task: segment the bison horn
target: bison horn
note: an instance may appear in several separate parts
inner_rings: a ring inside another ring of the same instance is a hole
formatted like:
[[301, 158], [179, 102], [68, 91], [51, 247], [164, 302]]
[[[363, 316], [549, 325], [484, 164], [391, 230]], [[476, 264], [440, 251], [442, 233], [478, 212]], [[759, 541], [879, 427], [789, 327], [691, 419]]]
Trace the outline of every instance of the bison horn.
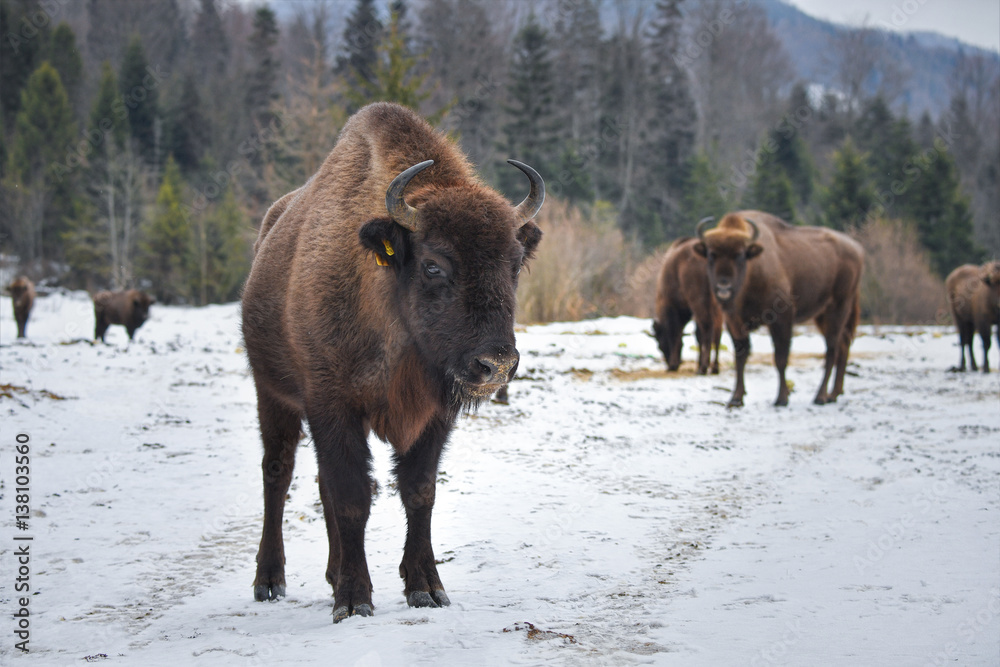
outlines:
[[760, 232], [758, 227], [756, 223], [749, 219], [744, 219], [751, 227], [753, 231], [748, 243], [753, 243], [759, 238]]
[[530, 188], [529, 193], [526, 197], [516, 208], [516, 212], [524, 222], [531, 220], [539, 211], [544, 201], [545, 195], [545, 186], [543, 180], [536, 170], [529, 166], [516, 160], [508, 159], [507, 162], [522, 171], [528, 178], [530, 182]]
[[402, 195], [410, 180], [418, 173], [434, 164], [434, 160], [426, 160], [407, 169], [398, 175], [391, 183], [386, 193], [386, 207], [392, 220], [412, 232], [416, 232], [419, 228], [420, 216], [417, 210], [405, 202]]
[[698, 222], [696, 228], [696, 234], [699, 239], [704, 240], [705, 227], [711, 222], [715, 220], [713, 216], [707, 216]]

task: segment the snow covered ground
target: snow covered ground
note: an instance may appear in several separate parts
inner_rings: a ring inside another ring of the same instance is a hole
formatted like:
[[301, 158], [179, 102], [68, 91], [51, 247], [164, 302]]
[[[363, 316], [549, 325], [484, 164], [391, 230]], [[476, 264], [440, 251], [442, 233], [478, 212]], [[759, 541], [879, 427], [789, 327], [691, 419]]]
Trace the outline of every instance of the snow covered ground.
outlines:
[[[310, 442], [303, 440], [285, 517], [288, 597], [276, 603], [254, 603], [251, 586], [262, 511], [255, 396], [239, 340], [237, 305], [190, 308], [156, 306], [130, 347], [122, 327], [111, 327], [107, 345], [90, 345], [94, 314], [85, 293], [40, 297], [28, 327], [29, 343], [17, 342], [9, 302], [0, 309], [0, 479], [4, 480], [0, 508], [0, 661], [4, 664], [242, 665], [313, 664], [371, 667], [403, 665], [1000, 665], [1000, 375], [946, 373], [958, 359], [957, 338], [948, 328], [864, 330], [854, 346], [846, 395], [834, 406], [810, 404], [821, 374], [821, 340], [807, 329], [795, 337], [789, 379], [795, 384], [788, 409], [771, 407], [777, 389], [767, 336], [754, 337], [745, 409], [724, 408], [734, 382], [730, 362], [720, 376], [696, 377], [688, 349], [680, 373], [666, 374], [645, 320], [626, 318], [529, 327], [517, 335], [522, 362], [507, 406], [491, 405], [459, 422], [441, 468], [433, 534], [440, 572], [453, 604], [446, 609], [409, 609], [397, 573], [406, 524], [390, 482], [388, 445], [372, 440], [379, 486], [366, 539], [377, 615], [331, 625], [331, 593], [324, 579], [326, 540]], [[30, 535], [30, 654], [15, 649], [17, 550]], [[31, 517], [26, 531], [15, 528], [15, 444], [19, 432], [29, 436]]]

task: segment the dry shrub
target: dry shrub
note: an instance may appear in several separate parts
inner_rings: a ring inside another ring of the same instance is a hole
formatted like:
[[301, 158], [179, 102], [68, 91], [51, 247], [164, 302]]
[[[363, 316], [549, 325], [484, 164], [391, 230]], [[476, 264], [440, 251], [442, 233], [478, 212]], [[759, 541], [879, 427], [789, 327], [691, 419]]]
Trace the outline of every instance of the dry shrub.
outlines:
[[861, 291], [862, 318], [877, 324], [917, 324], [934, 323], [941, 312], [946, 312], [945, 291], [943, 283], [933, 272], [926, 252], [922, 247], [912, 226], [901, 220], [871, 219], [852, 233], [866, 251], [866, 262]]
[[[616, 225], [613, 211], [608, 205], [597, 204], [587, 215], [564, 202], [549, 199], [536, 220], [545, 234], [535, 258], [521, 275], [518, 293], [518, 321], [525, 323], [577, 320], [596, 317], [638, 313], [633, 311], [639, 289], [645, 289], [646, 273], [637, 270], [645, 265], [637, 259], [642, 255], [638, 246], [626, 239]], [[638, 288], [633, 280], [637, 275], [643, 286]], [[651, 312], [651, 304], [640, 309]], [[654, 296], [650, 292], [647, 298], [651, 302]]]

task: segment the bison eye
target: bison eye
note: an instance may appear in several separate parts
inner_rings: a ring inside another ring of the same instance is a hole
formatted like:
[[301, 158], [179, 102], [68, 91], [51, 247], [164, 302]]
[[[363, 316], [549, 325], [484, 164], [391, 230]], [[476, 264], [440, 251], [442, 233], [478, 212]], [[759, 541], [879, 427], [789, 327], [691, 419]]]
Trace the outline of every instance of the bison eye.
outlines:
[[423, 269], [425, 273], [428, 277], [434, 278], [439, 277], [443, 275], [443, 271], [440, 266], [435, 263], [431, 261], [425, 261], [424, 264]]

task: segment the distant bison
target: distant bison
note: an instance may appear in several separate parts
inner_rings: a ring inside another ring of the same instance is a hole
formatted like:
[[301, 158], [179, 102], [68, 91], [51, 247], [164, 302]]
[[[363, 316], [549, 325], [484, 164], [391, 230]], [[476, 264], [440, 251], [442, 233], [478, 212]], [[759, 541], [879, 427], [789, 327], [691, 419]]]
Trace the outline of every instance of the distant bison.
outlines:
[[149, 307], [156, 301], [151, 297], [137, 288], [125, 291], [115, 292], [104, 291], [96, 293], [93, 298], [95, 310], [95, 339], [105, 340], [105, 334], [109, 325], [125, 325], [130, 342], [136, 330], [148, 319]]
[[34, 302], [36, 295], [35, 287], [32, 281], [26, 277], [22, 276], [11, 282], [8, 288], [12, 298], [13, 309], [18, 331], [17, 337], [22, 338], [26, 337], [26, 327]]
[[[655, 313], [653, 325], [654, 335], [670, 371], [677, 370], [681, 363], [682, 333], [687, 323], [693, 318], [696, 325], [695, 331], [699, 349], [698, 374], [706, 374], [710, 367], [713, 374], [719, 373], [718, 357], [723, 325], [723, 313], [712, 292], [708, 277], [706, 259], [695, 252], [694, 248], [699, 239], [685, 238], [676, 241], [669, 247], [665, 255], [657, 286]], [[715, 357], [711, 360], [713, 349]]]
[[[737, 382], [729, 403], [730, 407], [742, 406], [744, 394], [744, 368], [750, 352], [750, 332], [762, 325], [767, 325], [773, 341], [775, 363], [779, 376], [779, 390], [775, 405], [787, 405], [789, 392], [785, 376], [794, 324], [814, 319], [826, 342], [825, 372], [814, 402], [820, 404], [834, 402], [842, 392], [849, 351], [859, 317], [859, 289], [865, 254], [858, 243], [844, 234], [826, 228], [791, 225], [771, 215], [757, 211], [742, 211], [725, 215], [714, 229], [705, 231], [708, 221], [700, 222], [696, 231], [700, 241], [694, 248], [697, 253], [707, 258], [708, 277], [714, 293], [722, 308], [735, 350]], [[834, 367], [837, 373], [831, 393], [826, 390]]]
[[484, 184], [456, 145], [410, 110], [395, 104], [378, 103], [362, 108], [345, 125], [331, 153], [308, 183], [274, 203], [263, 220], [242, 302], [242, 330], [256, 388], [263, 447], [264, 517], [253, 592], [258, 601], [285, 596], [282, 517], [303, 418], [308, 422], [317, 455], [319, 488], [330, 542], [326, 578], [334, 590], [333, 621], [373, 614], [372, 587], [363, 543], [372, 495], [370, 432], [393, 446], [394, 471], [408, 524], [400, 571], [409, 606], [436, 607], [451, 604], [437, 571], [431, 540], [431, 521], [439, 459], [458, 414], [487, 400], [511, 380], [519, 362], [514, 335], [515, 296], [519, 273], [538, 245], [542, 233], [532, 220], [545, 198], [542, 178], [529, 166], [509, 161], [529, 178], [531, 192], [517, 207]]
[[978, 370], [973, 351], [973, 342], [975, 333], [979, 332], [983, 349], [983, 373], [989, 373], [988, 353], [991, 345], [990, 335], [992, 327], [997, 326], [998, 347], [1000, 347], [1000, 261], [993, 261], [980, 266], [968, 264], [957, 268], [945, 279], [948, 299], [959, 335], [961, 355], [960, 365], [952, 370], [962, 371], [966, 370], [965, 349], [968, 348], [971, 371]]

